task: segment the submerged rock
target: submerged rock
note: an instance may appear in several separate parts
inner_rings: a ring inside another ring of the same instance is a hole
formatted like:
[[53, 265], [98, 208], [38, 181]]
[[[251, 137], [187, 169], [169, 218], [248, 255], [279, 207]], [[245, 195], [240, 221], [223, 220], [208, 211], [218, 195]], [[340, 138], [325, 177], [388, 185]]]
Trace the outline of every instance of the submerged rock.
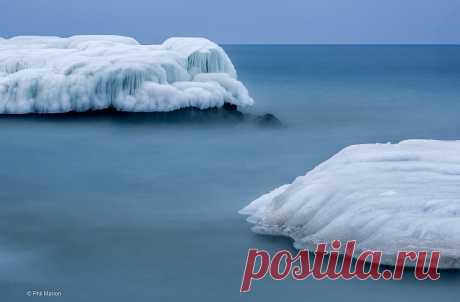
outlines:
[[281, 121], [275, 116], [272, 114], [264, 114], [264, 115], [256, 117], [255, 120], [255, 121], [259, 126], [268, 127], [281, 127], [282, 125]]
[[241, 124], [262, 126], [265, 127], [277, 127], [282, 124], [274, 115], [268, 114], [260, 116], [239, 111], [237, 105], [226, 103], [221, 107], [202, 109], [191, 107], [176, 110], [168, 112], [132, 112], [120, 111], [112, 107], [100, 110], [90, 110], [92, 111], [57, 113], [51, 114], [33, 113], [25, 115], [5, 115], [0, 114], [0, 118], [7, 119], [22, 119], [26, 120], [31, 119], [35, 119], [43, 121], [54, 121], [65, 122], [90, 120], [105, 121], [110, 121], [122, 124], [199, 124], [207, 125], [208, 124], [218, 125]]

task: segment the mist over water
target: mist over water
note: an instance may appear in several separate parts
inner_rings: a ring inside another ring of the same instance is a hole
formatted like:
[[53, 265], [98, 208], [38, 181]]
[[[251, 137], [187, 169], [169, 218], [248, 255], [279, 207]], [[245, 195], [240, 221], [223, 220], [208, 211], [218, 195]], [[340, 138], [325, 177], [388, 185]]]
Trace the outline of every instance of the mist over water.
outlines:
[[310, 299], [370, 301], [453, 300], [458, 297], [460, 274], [455, 271], [443, 271], [439, 282], [419, 282], [407, 275], [404, 281], [255, 281], [251, 294], [241, 295], [239, 289], [247, 249], [253, 247], [273, 251], [292, 247], [288, 239], [255, 235], [237, 211], [259, 196], [303, 174], [347, 145], [360, 143], [393, 142], [411, 138], [460, 139], [460, 46], [242, 46], [234, 45], [224, 47], [236, 67], [240, 79], [248, 88], [256, 103], [253, 108], [244, 109], [244, 114], [259, 115], [272, 112], [284, 124], [282, 128], [256, 127], [253, 123], [210, 113], [211, 117], [198, 113], [198, 122], [193, 116], [171, 122], [165, 117], [132, 117], [126, 119], [110, 116], [80, 118], [0, 117], [0, 290], [5, 301], [27, 301], [26, 291], [36, 289], [61, 289], [65, 301], [180, 301], [184, 300], [217, 301]]

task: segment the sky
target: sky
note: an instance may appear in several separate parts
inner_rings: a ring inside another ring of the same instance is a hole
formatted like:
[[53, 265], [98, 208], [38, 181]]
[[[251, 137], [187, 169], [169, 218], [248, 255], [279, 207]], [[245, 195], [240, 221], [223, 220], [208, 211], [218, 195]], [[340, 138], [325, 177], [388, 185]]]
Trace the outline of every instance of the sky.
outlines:
[[0, 37], [10, 37], [18, 35], [51, 35], [66, 36], [78, 34], [114, 34], [130, 36], [144, 43], [158, 43], [171, 36], [202, 36], [223, 44], [257, 44], [261, 43], [282, 44], [460, 44], [460, 0], [283, 0], [279, 1], [267, 0], [122, 0], [0, 0]]

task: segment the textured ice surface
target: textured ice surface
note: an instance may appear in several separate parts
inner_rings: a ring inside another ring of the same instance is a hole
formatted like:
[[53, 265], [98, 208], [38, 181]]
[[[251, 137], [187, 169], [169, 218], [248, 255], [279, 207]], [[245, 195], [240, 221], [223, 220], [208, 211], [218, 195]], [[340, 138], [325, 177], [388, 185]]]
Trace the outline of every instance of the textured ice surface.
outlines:
[[49, 37], [24, 36], [8, 39], [0, 38], [0, 113], [28, 113], [35, 112], [50, 113], [104, 109], [111, 106], [124, 111], [168, 111], [189, 107], [196, 107], [202, 109], [221, 106], [226, 102], [240, 106], [251, 105], [253, 102], [243, 84], [238, 81], [234, 66], [222, 48], [207, 39], [201, 38], [170, 38], [160, 45], [141, 45], [133, 38], [117, 36], [74, 36], [69, 38]]
[[440, 250], [442, 257], [441, 263], [442, 267], [460, 268], [460, 141], [407, 140], [397, 144], [377, 144], [355, 145], [346, 148], [305, 175], [297, 178], [292, 184], [285, 185], [259, 198], [240, 211], [241, 214], [249, 215], [248, 221], [254, 224], [253, 230], [258, 233], [288, 236], [294, 239], [295, 248], [312, 248], [317, 242], [329, 242], [335, 239], [344, 241], [357, 239], [359, 250], [382, 250], [386, 256], [384, 260], [388, 265], [393, 263], [395, 253], [399, 250]]

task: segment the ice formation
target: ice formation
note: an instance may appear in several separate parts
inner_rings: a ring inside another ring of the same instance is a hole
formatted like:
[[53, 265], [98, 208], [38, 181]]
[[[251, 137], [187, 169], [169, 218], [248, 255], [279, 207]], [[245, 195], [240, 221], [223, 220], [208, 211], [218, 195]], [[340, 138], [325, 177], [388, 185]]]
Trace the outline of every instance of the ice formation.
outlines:
[[394, 264], [395, 253], [399, 250], [431, 251], [436, 250], [441, 252], [441, 268], [460, 268], [460, 141], [407, 140], [397, 144], [375, 144], [355, 145], [346, 148], [305, 175], [297, 178], [293, 183], [282, 186], [254, 201], [239, 212], [249, 216], [248, 221], [254, 224], [253, 230], [258, 233], [293, 237], [295, 248], [313, 248], [316, 243], [323, 242], [357, 240], [358, 251], [367, 250], [378, 250], [384, 252], [386, 264]]
[[0, 38], [0, 113], [54, 113], [103, 109], [111, 106], [121, 111], [170, 111], [181, 108], [192, 107], [203, 109], [222, 106], [225, 102], [240, 106], [252, 105], [253, 101], [244, 85], [238, 81], [234, 66], [222, 48], [207, 39], [201, 38], [170, 38], [160, 45], [141, 45], [133, 38], [117, 36], [75, 36], [67, 38], [32, 36], [24, 36], [8, 39]]

